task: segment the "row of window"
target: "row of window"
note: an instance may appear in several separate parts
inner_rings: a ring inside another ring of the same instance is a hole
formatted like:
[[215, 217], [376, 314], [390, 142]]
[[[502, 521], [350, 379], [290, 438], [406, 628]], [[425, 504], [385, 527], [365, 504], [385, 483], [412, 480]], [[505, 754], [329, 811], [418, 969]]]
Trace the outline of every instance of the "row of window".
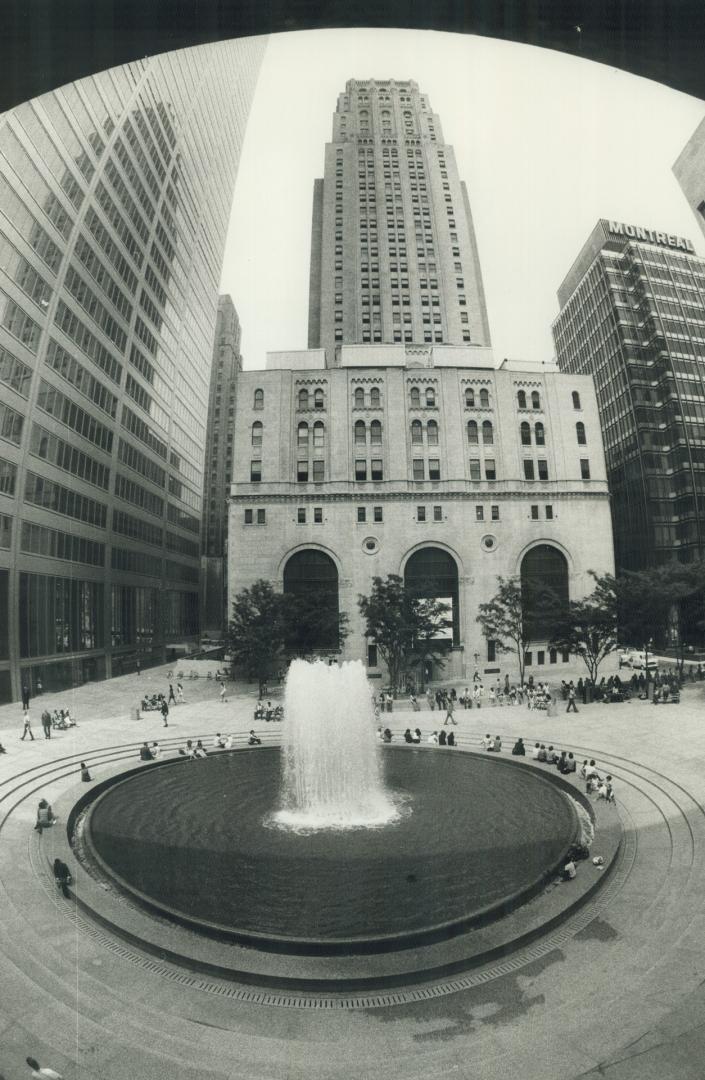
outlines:
[[[465, 407], [476, 407], [479, 401], [479, 408], [490, 408], [489, 391], [485, 388], [480, 389], [477, 395], [474, 388], [468, 387], [465, 391]], [[420, 387], [410, 387], [410, 407], [422, 407], [422, 392]], [[432, 386], [424, 389], [423, 403], [427, 407], [436, 407], [436, 391]], [[306, 409], [310, 407], [311, 397], [308, 390], [300, 389], [298, 396], [298, 409]], [[254, 391], [253, 409], [260, 409], [264, 408], [264, 390], [259, 388]], [[359, 387], [354, 390], [354, 404], [356, 408], [365, 407], [365, 391]], [[313, 407], [322, 409], [324, 405], [323, 389], [316, 389], [313, 394]], [[379, 388], [371, 388], [369, 399], [370, 407], [377, 407], [381, 404]], [[518, 409], [528, 409], [526, 390], [519, 390], [517, 394]], [[538, 391], [533, 391], [530, 396], [531, 408], [535, 410], [541, 410], [541, 399]], [[580, 394], [573, 390], [572, 395], [573, 408], [581, 409]]]
[[[311, 408], [320, 409], [324, 409], [324, 393], [322, 388], [316, 388], [311, 395], [307, 389], [303, 388], [298, 391], [298, 410], [305, 410]], [[255, 408], [259, 407], [255, 403]]]

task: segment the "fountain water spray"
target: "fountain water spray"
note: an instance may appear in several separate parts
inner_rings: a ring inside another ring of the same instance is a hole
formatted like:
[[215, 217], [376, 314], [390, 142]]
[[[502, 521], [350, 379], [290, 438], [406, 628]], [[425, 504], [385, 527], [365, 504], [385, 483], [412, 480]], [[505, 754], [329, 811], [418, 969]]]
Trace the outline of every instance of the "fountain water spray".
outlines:
[[302, 830], [362, 828], [384, 826], [399, 817], [393, 798], [384, 788], [371, 696], [364, 667], [360, 661], [346, 662], [339, 666], [295, 660], [288, 670], [285, 693], [285, 720], [282, 750], [283, 762], [281, 810], [272, 819], [280, 826]]

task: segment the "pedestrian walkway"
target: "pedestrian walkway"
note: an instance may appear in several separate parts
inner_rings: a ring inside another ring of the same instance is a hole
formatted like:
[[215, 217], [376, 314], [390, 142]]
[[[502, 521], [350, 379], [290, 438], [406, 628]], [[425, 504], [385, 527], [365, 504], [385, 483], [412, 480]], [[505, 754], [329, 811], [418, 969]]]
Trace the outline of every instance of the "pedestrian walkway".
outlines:
[[[458, 1077], [491, 1080], [517, 1075], [526, 1080], [580, 1078], [701, 1080], [705, 1023], [703, 900], [705, 885], [705, 687], [688, 687], [680, 706], [655, 706], [641, 702], [588, 706], [566, 716], [564, 704], [554, 716], [510, 706], [456, 711], [458, 740], [476, 747], [487, 730], [501, 734], [505, 757], [519, 734], [529, 749], [537, 739], [597, 760], [598, 768], [614, 775], [618, 810], [631, 844], [607, 906], [578, 933], [516, 965], [513, 960], [471, 973], [454, 994], [448, 986], [423, 986], [398, 1004], [335, 1009], [269, 1004], [255, 986], [239, 996], [226, 984], [219, 993], [148, 955], [138, 955], [91, 922], [64, 899], [49, 877], [41, 840], [32, 828], [37, 799], [58, 800], [69, 785], [81, 785], [77, 762], [84, 759], [95, 777], [128, 748], [157, 739], [168, 751], [186, 740], [231, 731], [244, 740], [251, 727], [256, 693], [229, 686], [227, 703], [214, 680], [184, 680], [186, 704], [171, 707], [167, 732], [157, 711], [136, 720], [131, 710], [146, 690], [168, 691], [167, 667], [30, 701], [35, 730], [43, 707], [70, 707], [79, 727], [22, 743], [22, 705], [0, 707], [0, 739], [8, 752], [0, 757], [0, 954], [4, 979], [0, 1007], [0, 1073], [8, 1080], [26, 1077], [28, 1054], [60, 1072], [68, 1080], [164, 1080], [259, 1078], [295, 1080], [362, 1080]], [[406, 727], [420, 727], [424, 736], [444, 721], [423, 706], [420, 713], [396, 706], [389, 723], [397, 739]], [[282, 732], [279, 725], [258, 724], [269, 740]]]

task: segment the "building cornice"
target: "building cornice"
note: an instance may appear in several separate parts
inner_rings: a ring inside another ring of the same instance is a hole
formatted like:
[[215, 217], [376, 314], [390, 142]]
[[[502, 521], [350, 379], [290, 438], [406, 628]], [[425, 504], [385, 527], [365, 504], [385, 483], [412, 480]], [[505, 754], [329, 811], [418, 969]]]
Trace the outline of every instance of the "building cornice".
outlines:
[[474, 489], [462, 492], [441, 492], [434, 490], [411, 491], [327, 492], [301, 492], [264, 494], [260, 493], [229, 495], [227, 501], [232, 504], [273, 503], [288, 503], [292, 504], [346, 502], [359, 503], [403, 501], [414, 502], [433, 500], [437, 502], [462, 502], [522, 500], [526, 502], [592, 500], [610, 501], [609, 491], [557, 491], [536, 489], [531, 491], [515, 490], [496, 491]]

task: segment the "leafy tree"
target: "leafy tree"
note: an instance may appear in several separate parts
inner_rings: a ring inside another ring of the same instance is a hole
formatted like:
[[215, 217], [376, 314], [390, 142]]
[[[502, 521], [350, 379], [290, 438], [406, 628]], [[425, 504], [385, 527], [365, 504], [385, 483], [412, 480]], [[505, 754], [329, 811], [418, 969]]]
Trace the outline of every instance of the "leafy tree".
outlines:
[[337, 604], [329, 602], [314, 593], [299, 595], [284, 593], [284, 648], [287, 656], [305, 658], [310, 657], [325, 647], [323, 643], [334, 643], [328, 647], [333, 650], [339, 650], [348, 636], [348, 614], [338, 611]]
[[651, 648], [652, 643], [658, 647], [670, 646], [670, 630], [673, 625], [678, 629], [677, 662], [681, 675], [688, 641], [702, 625], [697, 616], [701, 610], [705, 591], [705, 564], [701, 561], [692, 564], [668, 563], [656, 568], [637, 572], [623, 572], [615, 581], [618, 623], [623, 638], [636, 644], [644, 643], [645, 650]]
[[227, 639], [234, 666], [242, 667], [250, 679], [257, 679], [261, 687], [276, 664], [283, 656], [285, 637], [285, 610], [286, 602], [283, 594], [276, 592], [270, 582], [260, 579], [251, 586], [240, 591], [232, 603], [232, 617], [228, 627]]
[[388, 669], [390, 682], [395, 689], [399, 688], [403, 671], [427, 658], [441, 658], [445, 648], [439, 639], [439, 633], [451, 624], [447, 616], [450, 606], [435, 599], [420, 597], [405, 585], [403, 578], [391, 573], [385, 579], [374, 577], [370, 596], [358, 596], [358, 605], [365, 624], [365, 637], [373, 640]]
[[522, 596], [521, 583], [519, 577], [505, 578], [499, 575], [497, 579], [498, 585], [497, 592], [491, 600], [479, 605], [477, 618], [486, 639], [494, 642], [496, 650], [501, 653], [516, 652], [518, 660], [520, 683], [524, 683], [525, 661], [525, 654], [530, 643], [530, 621], [527, 602]]
[[615, 580], [611, 575], [600, 577], [591, 572], [596, 585], [591, 595], [577, 601], [570, 601], [567, 608], [557, 609], [551, 614], [552, 628], [548, 647], [562, 651], [566, 651], [581, 658], [587, 667], [590, 679], [595, 682], [600, 664], [617, 646], [618, 641]]

